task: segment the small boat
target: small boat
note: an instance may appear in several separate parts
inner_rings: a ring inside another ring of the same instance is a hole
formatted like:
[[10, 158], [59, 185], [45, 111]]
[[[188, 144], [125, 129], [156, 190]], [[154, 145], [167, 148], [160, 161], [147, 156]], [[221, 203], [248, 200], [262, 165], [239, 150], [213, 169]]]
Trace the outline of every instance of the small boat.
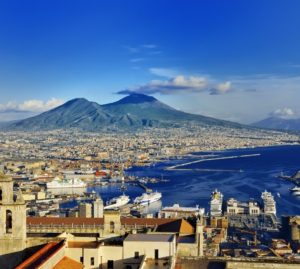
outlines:
[[300, 187], [298, 186], [296, 186], [292, 188], [291, 187], [290, 192], [293, 192], [291, 193], [297, 196], [300, 196]]
[[130, 199], [127, 195], [124, 194], [118, 197], [115, 197], [110, 200], [104, 208], [105, 209], [116, 209], [121, 207], [124, 206], [129, 203]]
[[281, 195], [278, 191], [277, 193], [277, 197], [280, 198], [281, 196]]

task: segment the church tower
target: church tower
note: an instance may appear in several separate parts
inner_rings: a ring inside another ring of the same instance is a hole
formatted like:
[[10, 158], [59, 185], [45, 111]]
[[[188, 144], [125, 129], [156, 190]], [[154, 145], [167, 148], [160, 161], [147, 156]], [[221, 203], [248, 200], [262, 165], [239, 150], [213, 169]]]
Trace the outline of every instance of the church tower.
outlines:
[[22, 191], [14, 192], [13, 187], [13, 181], [11, 177], [7, 176], [0, 171], [0, 268], [6, 268], [5, 265], [10, 264], [10, 265], [17, 264], [22, 258], [22, 252], [26, 247], [26, 205], [21, 192]]

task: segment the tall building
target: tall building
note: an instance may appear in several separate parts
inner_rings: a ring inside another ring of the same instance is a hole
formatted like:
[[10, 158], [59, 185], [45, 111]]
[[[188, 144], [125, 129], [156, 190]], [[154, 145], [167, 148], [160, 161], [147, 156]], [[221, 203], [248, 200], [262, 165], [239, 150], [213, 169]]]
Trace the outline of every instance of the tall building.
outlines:
[[93, 203], [93, 217], [96, 218], [103, 218], [103, 212], [104, 208], [103, 201], [101, 198], [97, 198]]
[[[0, 172], [0, 268], [12, 268], [22, 260], [22, 252], [26, 247], [26, 205], [24, 200], [20, 191], [14, 193], [13, 188], [13, 181], [11, 177], [7, 176]], [[11, 267], [7, 267], [8, 263]]]
[[91, 218], [92, 216], [92, 205], [89, 203], [81, 203], [79, 206], [79, 217], [87, 218]]

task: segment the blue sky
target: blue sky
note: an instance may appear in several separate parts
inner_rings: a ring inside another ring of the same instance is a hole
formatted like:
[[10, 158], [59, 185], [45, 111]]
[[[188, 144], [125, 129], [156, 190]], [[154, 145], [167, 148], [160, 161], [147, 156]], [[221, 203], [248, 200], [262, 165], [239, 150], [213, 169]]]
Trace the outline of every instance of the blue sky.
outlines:
[[300, 117], [300, 109], [298, 103], [300, 96], [300, 16], [300, 1], [294, 0], [278, 1], [274, 0], [224, 1], [134, 0], [105, 1], [47, 0], [7, 1], [0, 1], [0, 120], [7, 120], [24, 117], [38, 113], [75, 97], [84, 97], [102, 104], [114, 101], [123, 96], [115, 93], [123, 93], [135, 91], [153, 95], [168, 104], [182, 110], [247, 123], [262, 119], [270, 115], [278, 115], [284, 117]]

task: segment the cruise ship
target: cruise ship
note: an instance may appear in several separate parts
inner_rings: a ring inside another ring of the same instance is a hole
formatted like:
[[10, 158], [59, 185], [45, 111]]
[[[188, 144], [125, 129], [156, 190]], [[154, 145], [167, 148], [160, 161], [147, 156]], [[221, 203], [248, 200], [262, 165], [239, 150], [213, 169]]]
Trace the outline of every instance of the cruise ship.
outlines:
[[276, 203], [272, 194], [266, 190], [263, 192], [262, 193], [261, 198], [262, 198], [264, 206], [264, 213], [267, 214], [272, 214], [276, 215]]
[[216, 189], [212, 192], [211, 196], [210, 207], [210, 215], [213, 216], [221, 216], [222, 214], [223, 196], [223, 194], [219, 191]]
[[130, 199], [127, 195], [124, 194], [118, 197], [115, 197], [110, 200], [104, 208], [105, 209], [116, 209], [125, 205], [129, 203]]
[[55, 189], [72, 188], [83, 188], [87, 186], [87, 184], [81, 180], [77, 178], [71, 179], [65, 179], [61, 180], [60, 178], [56, 177], [55, 177], [53, 181], [46, 184], [48, 190], [49, 189]]
[[155, 202], [161, 199], [162, 195], [160, 192], [153, 192], [151, 193], [144, 193], [140, 196], [135, 198], [134, 203], [137, 204], [143, 205], [147, 205], [151, 203]]

